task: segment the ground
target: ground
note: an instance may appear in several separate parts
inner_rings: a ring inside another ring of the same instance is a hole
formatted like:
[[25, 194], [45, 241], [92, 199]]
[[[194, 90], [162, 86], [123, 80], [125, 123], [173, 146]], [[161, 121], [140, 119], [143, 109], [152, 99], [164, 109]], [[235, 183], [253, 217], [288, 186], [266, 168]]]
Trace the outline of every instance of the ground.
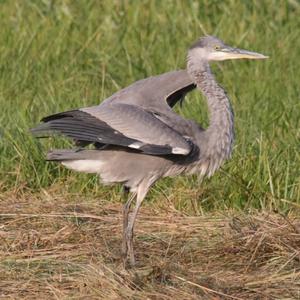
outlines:
[[0, 212], [0, 236], [1, 240], [0, 253], [1, 268], [0, 281], [0, 298], [5, 299], [203, 299], [300, 299], [300, 218], [290, 215], [285, 215], [268, 212], [253, 212], [247, 215], [230, 211], [217, 212], [199, 216], [187, 216], [166, 204], [156, 208], [146, 204], [142, 209], [137, 223], [135, 243], [138, 263], [136, 269], [124, 270], [120, 253], [121, 239], [121, 204], [108, 204], [100, 201], [92, 203], [76, 196], [70, 201], [44, 192], [38, 195], [24, 195], [20, 196], [4, 195]]

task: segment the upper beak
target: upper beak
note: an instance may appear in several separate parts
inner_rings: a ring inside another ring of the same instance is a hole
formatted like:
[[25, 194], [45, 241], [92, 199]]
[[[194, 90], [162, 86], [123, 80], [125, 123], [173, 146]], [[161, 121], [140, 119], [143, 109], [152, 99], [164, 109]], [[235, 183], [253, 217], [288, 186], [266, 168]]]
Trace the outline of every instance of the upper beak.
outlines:
[[269, 57], [256, 52], [254, 52], [236, 48], [227, 47], [220, 50], [224, 56], [224, 59], [265, 59]]

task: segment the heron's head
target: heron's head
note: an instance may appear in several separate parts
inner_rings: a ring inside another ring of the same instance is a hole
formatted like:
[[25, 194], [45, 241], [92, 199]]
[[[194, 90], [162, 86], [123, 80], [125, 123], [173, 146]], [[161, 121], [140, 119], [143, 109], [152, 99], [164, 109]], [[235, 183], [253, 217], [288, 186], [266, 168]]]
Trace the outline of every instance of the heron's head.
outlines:
[[228, 46], [224, 44], [221, 40], [215, 37], [211, 36], [205, 36], [192, 45], [189, 50], [189, 56], [192, 56], [197, 59], [198, 58], [202, 60], [213, 61], [220, 61], [234, 59], [264, 59], [269, 57], [259, 53], [258, 53]]

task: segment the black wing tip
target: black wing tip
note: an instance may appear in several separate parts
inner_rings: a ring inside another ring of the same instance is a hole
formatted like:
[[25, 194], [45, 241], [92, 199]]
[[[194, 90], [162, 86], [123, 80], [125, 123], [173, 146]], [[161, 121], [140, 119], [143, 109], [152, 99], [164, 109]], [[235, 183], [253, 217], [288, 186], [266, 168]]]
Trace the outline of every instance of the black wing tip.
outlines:
[[88, 114], [78, 109], [74, 109], [76, 110], [65, 111], [67, 112], [62, 112], [50, 115], [42, 118], [41, 121], [41, 122], [46, 123], [55, 120], [61, 119], [67, 117], [74, 117], [79, 115], [80, 114]]
[[175, 91], [169, 95], [167, 96], [166, 100], [168, 104], [171, 108], [174, 107], [177, 102], [180, 101], [180, 107], [182, 107], [182, 105], [185, 95], [197, 87], [196, 86], [194, 83], [192, 83], [182, 88]]
[[38, 138], [46, 138], [50, 136], [51, 130], [48, 125], [44, 124], [39, 124], [39, 125], [33, 128], [30, 128], [29, 131], [32, 135]]

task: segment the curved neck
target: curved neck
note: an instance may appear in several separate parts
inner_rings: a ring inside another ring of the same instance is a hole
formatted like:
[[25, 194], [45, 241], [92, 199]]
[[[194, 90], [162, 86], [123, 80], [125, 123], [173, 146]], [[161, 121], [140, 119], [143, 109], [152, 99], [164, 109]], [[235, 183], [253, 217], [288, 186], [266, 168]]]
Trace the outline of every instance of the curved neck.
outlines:
[[214, 168], [216, 168], [220, 165], [223, 160], [229, 158], [231, 153], [234, 136], [234, 117], [230, 102], [224, 90], [216, 81], [212, 73], [207, 61], [194, 61], [190, 58], [188, 58], [188, 71], [197, 86], [207, 99], [209, 114], [209, 126], [205, 132], [207, 143], [207, 147], [204, 152], [207, 157], [217, 159], [219, 165]]

